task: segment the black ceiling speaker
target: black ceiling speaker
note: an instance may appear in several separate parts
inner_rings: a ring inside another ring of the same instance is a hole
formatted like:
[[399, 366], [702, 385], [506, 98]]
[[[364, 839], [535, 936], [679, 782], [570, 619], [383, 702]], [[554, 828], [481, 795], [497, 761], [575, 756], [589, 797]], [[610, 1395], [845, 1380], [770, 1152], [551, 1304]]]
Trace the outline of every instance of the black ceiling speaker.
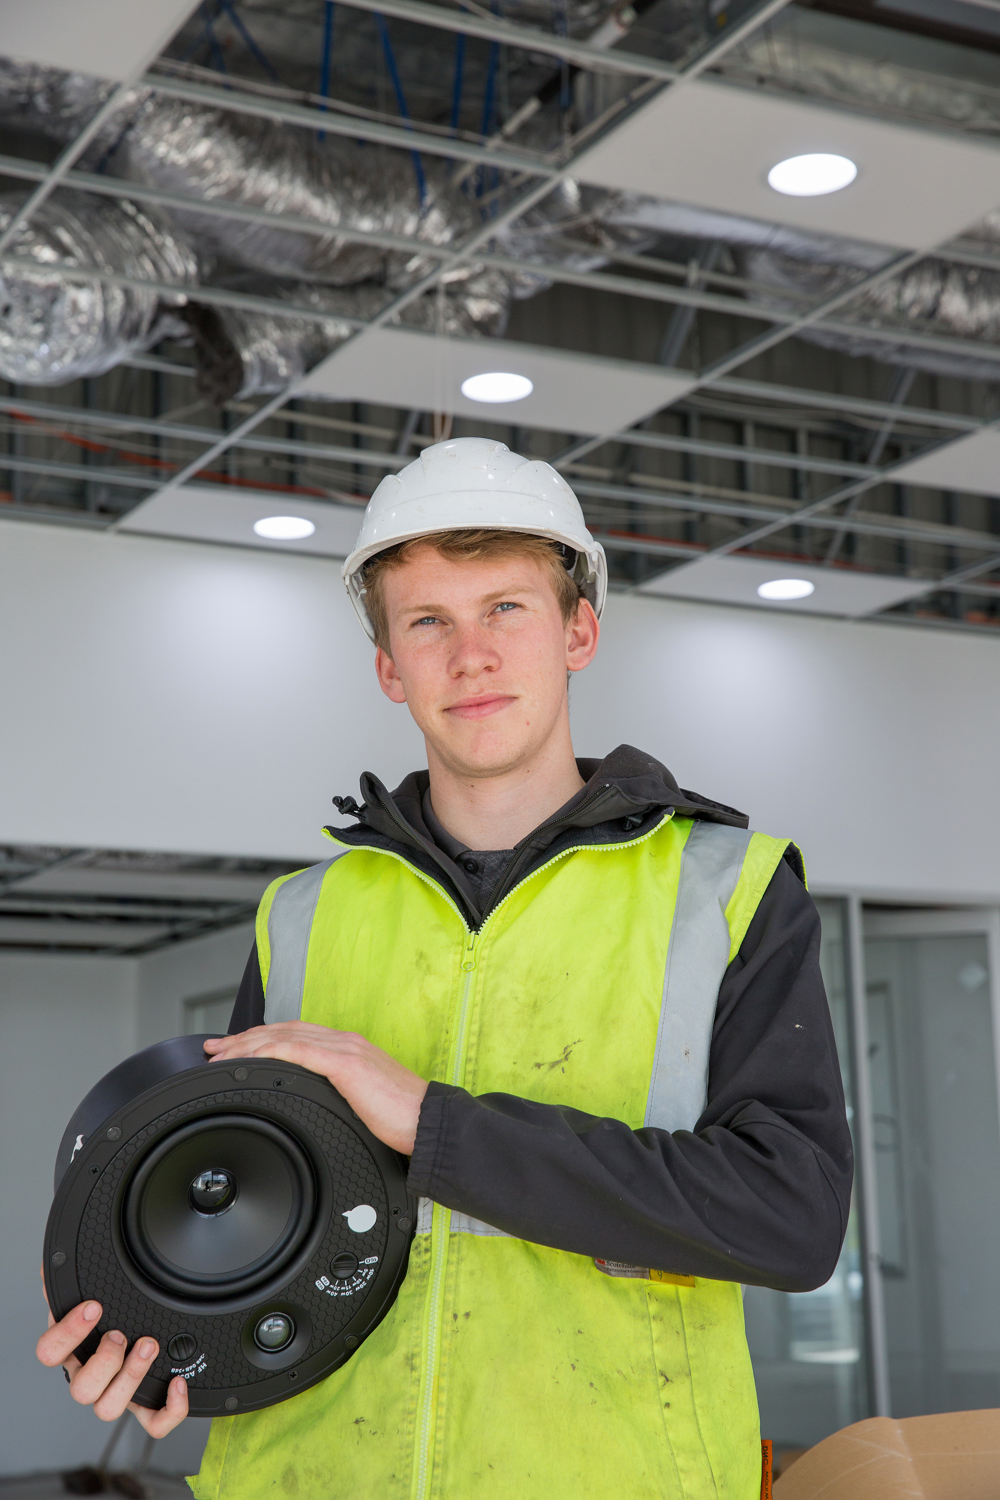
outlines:
[[86, 1298], [102, 1302], [103, 1318], [77, 1354], [86, 1359], [106, 1330], [120, 1329], [131, 1342], [146, 1334], [157, 1338], [161, 1351], [133, 1398], [147, 1408], [163, 1406], [168, 1382], [179, 1373], [187, 1379], [191, 1415], [211, 1416], [266, 1408], [321, 1380], [344, 1362], [387, 1313], [405, 1273], [417, 1206], [405, 1189], [406, 1160], [374, 1137], [327, 1080], [302, 1068], [261, 1058], [207, 1062], [201, 1035], [161, 1042], [128, 1059], [105, 1076], [81, 1103], [65, 1132], [56, 1160], [55, 1195], [46, 1230], [44, 1268], [48, 1301], [57, 1319]]

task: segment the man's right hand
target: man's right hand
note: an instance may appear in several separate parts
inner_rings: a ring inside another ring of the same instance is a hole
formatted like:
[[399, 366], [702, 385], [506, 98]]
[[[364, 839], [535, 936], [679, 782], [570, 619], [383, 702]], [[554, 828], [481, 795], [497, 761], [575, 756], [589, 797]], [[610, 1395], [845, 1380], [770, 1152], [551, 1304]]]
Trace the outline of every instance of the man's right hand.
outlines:
[[72, 1353], [92, 1332], [101, 1315], [101, 1305], [93, 1300], [77, 1306], [57, 1322], [49, 1312], [49, 1328], [38, 1341], [36, 1352], [41, 1364], [53, 1368], [63, 1364], [70, 1377], [70, 1390], [75, 1402], [90, 1406], [102, 1421], [115, 1421], [126, 1409], [132, 1411], [145, 1431], [154, 1438], [162, 1438], [188, 1416], [188, 1388], [182, 1376], [175, 1377], [168, 1386], [166, 1405], [157, 1411], [133, 1404], [132, 1397], [157, 1355], [159, 1347], [154, 1338], [140, 1338], [129, 1352], [126, 1337], [119, 1331], [110, 1331], [104, 1334], [94, 1354], [82, 1364]]

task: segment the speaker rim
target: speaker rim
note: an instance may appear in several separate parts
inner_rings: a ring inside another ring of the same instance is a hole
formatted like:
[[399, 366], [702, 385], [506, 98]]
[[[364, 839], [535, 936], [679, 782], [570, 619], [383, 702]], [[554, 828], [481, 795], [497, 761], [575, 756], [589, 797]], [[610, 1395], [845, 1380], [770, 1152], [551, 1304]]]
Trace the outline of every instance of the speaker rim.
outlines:
[[[393, 1302], [405, 1276], [416, 1223], [417, 1201], [406, 1187], [407, 1160], [375, 1137], [326, 1078], [295, 1065], [259, 1058], [233, 1059], [223, 1064], [200, 1064], [168, 1076], [136, 1099], [121, 1104], [95, 1128], [60, 1179], [46, 1227], [43, 1269], [46, 1295], [57, 1320], [85, 1298], [76, 1271], [76, 1234], [90, 1195], [100, 1175], [138, 1131], [169, 1109], [203, 1097], [210, 1100], [220, 1087], [267, 1094], [292, 1093], [331, 1111], [356, 1133], [370, 1153], [381, 1176], [389, 1213], [386, 1249], [361, 1307], [335, 1338], [307, 1360], [241, 1392], [236, 1408], [226, 1408], [227, 1391], [189, 1388], [190, 1415], [212, 1417], [262, 1410], [319, 1382], [345, 1363], [378, 1325]], [[257, 1288], [254, 1296], [227, 1304], [225, 1312], [246, 1310], [247, 1320], [276, 1306], [282, 1289], [299, 1273], [310, 1257], [305, 1253], [297, 1270], [288, 1269], [274, 1288]], [[137, 1405], [156, 1410], [165, 1404], [168, 1379], [149, 1373], [132, 1396]], [[194, 1315], [210, 1312], [206, 1304], [180, 1306], [156, 1288], [151, 1294], [136, 1282], [137, 1289], [157, 1304]], [[102, 1317], [95, 1332], [76, 1351], [79, 1358], [89, 1358], [106, 1326]], [[283, 1128], [295, 1130], [285, 1114], [277, 1114]], [[227, 1099], [222, 1106], [228, 1111], [238, 1107]], [[253, 1105], [253, 1112], [266, 1112], [266, 1105]], [[167, 1358], [163, 1348], [153, 1367]], [[53, 1257], [64, 1256], [63, 1264], [53, 1265]], [[121, 1266], [130, 1275], [127, 1256]], [[282, 1084], [273, 1076], [280, 1068]], [[317, 1214], [320, 1231], [324, 1220]]]

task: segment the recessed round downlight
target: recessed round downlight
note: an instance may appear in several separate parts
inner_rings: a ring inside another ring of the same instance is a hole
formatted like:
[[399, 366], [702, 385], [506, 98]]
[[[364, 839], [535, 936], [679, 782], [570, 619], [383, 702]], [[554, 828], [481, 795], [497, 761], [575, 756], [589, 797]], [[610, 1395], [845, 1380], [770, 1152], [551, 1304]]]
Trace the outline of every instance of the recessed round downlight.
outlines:
[[858, 169], [855, 163], [842, 155], [823, 153], [811, 153], [788, 158], [778, 163], [769, 171], [767, 181], [773, 189], [785, 195], [806, 197], [830, 194], [845, 188], [857, 178]]
[[528, 377], [510, 372], [487, 372], [467, 378], [461, 385], [461, 392], [466, 398], [483, 403], [507, 403], [522, 400], [533, 392], [533, 383]]
[[304, 539], [312, 535], [316, 529], [314, 523], [303, 517], [277, 515], [260, 519], [254, 523], [253, 530], [259, 536], [268, 540], [291, 541]]
[[770, 601], [788, 601], [800, 599], [810, 596], [814, 591], [814, 584], [808, 580], [792, 578], [783, 578], [765, 582], [758, 587], [757, 592], [760, 598]]

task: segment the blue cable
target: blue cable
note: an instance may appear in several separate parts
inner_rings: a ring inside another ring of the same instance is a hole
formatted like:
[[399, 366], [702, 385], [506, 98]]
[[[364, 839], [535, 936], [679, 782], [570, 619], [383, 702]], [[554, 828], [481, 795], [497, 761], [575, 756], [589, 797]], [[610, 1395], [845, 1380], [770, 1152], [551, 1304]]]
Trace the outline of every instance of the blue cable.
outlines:
[[[325, 0], [319, 92], [323, 98], [329, 97], [334, 17], [334, 0]], [[321, 130], [317, 134], [317, 140], [324, 141], [327, 133]], [[326, 105], [319, 106], [325, 110]]]
[[[558, 35], [568, 36], [568, 20], [566, 0], [553, 0], [555, 29]], [[561, 65], [561, 76], [559, 100], [559, 107], [562, 112], [566, 111], [570, 105], [569, 74], [568, 66], [564, 60]]]
[[244, 23], [237, 13], [230, 0], [220, 0], [221, 8], [226, 12], [233, 24], [238, 30], [251, 53], [273, 82], [280, 84], [281, 80], [278, 74], [255, 41]]
[[[412, 129], [410, 118], [401, 81], [398, 72], [385, 19], [380, 13], [375, 12], [374, 16], [381, 35], [386, 63], [395, 92], [400, 115], [407, 124], [408, 128]], [[421, 209], [423, 209], [427, 196], [426, 180], [421, 155], [414, 149], [411, 154], [413, 160], [419, 195]]]
[[457, 132], [460, 119], [464, 72], [464, 61], [466, 38], [465, 34], [459, 33], [456, 37], [452, 102], [450, 122], [451, 129]]
[[[495, 86], [500, 52], [500, 43], [493, 41], [490, 48], [487, 76], [485, 88], [482, 120], [480, 133], [485, 141], [489, 135], [494, 109]], [[485, 184], [486, 168], [481, 166], [478, 177], [477, 197], [482, 196]], [[494, 14], [499, 14], [499, 4], [494, 0], [493, 8]], [[494, 179], [498, 176], [494, 169]]]
[[216, 36], [206, 0], [202, 0], [201, 9], [205, 31], [213, 64], [219, 72], [226, 76], [227, 72], [222, 51]]

